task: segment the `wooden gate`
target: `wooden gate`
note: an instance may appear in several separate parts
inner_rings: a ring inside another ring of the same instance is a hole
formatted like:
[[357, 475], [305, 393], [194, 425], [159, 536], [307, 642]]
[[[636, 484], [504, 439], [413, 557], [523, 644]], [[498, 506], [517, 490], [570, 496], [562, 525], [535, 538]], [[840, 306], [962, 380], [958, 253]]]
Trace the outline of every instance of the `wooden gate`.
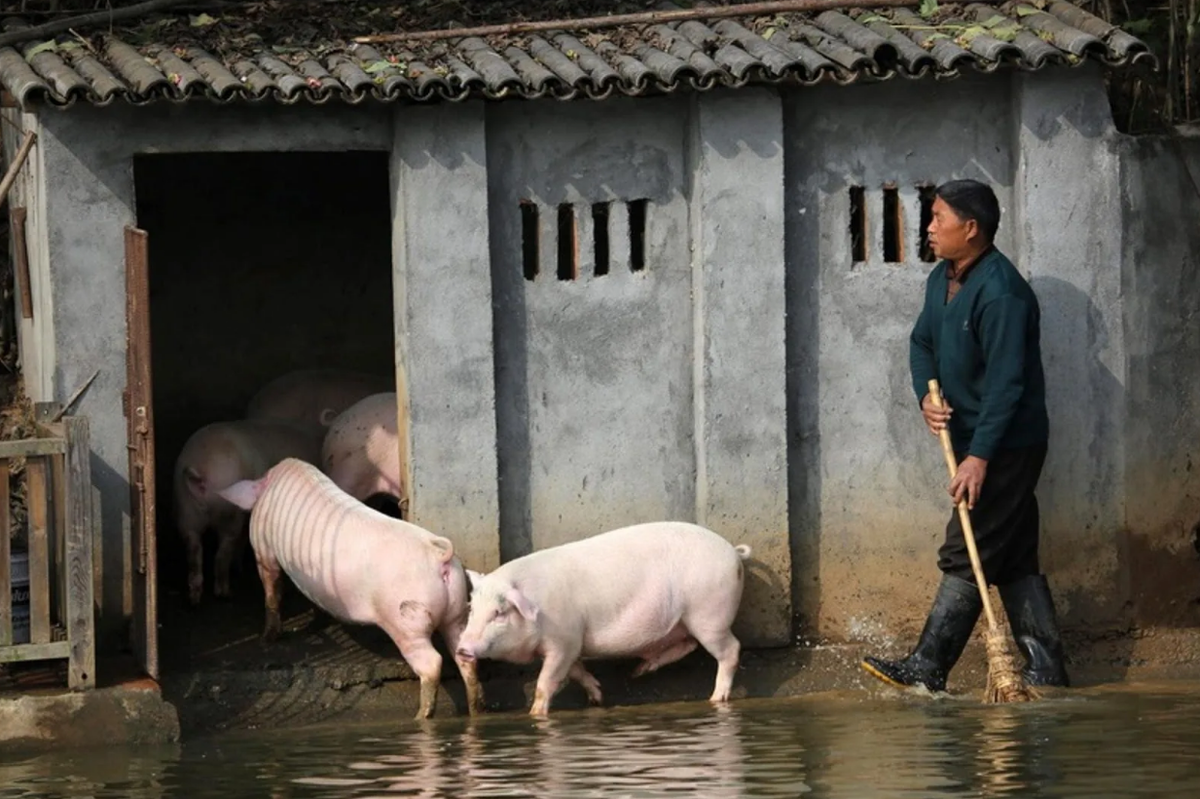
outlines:
[[[68, 659], [68, 685], [75, 690], [95, 687], [93, 552], [89, 427], [87, 417], [69, 417], [39, 426], [36, 438], [0, 442], [0, 662]], [[21, 562], [10, 549], [10, 475], [22, 471], [27, 523], [26, 579], [17, 580], [11, 565]], [[15, 624], [15, 605], [28, 609], [28, 626]]]

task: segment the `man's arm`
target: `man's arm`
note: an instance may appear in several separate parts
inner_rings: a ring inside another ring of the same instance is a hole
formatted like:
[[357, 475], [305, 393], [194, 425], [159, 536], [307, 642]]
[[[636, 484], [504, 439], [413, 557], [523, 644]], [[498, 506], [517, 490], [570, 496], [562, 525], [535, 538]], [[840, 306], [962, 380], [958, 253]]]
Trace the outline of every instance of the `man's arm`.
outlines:
[[928, 392], [928, 382], [938, 377], [933, 349], [933, 342], [926, 302], [914, 325], [910, 337], [910, 369], [913, 388], [919, 405]]

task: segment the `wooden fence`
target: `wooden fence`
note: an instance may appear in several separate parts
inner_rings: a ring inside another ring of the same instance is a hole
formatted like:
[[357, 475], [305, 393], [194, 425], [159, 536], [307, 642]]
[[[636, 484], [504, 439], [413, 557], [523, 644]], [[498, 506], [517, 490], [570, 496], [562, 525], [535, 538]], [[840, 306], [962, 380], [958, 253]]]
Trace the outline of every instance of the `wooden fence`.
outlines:
[[[0, 662], [67, 659], [68, 682], [71, 689], [95, 688], [93, 552], [88, 418], [68, 416], [39, 426], [36, 438], [0, 442]], [[27, 642], [14, 642], [12, 523], [10, 511], [10, 476], [18, 459], [24, 459], [24, 482], [27, 513], [27, 542], [29, 627]]]

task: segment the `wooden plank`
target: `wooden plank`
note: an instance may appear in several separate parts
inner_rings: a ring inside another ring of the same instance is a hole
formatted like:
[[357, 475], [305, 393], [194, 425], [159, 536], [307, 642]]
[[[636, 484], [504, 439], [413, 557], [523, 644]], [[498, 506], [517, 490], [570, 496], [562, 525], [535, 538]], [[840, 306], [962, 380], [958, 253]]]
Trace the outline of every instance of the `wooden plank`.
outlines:
[[157, 622], [155, 453], [152, 393], [149, 280], [149, 243], [146, 231], [126, 225], [125, 234], [127, 352], [126, 412], [128, 420], [129, 479], [135, 566], [132, 573], [134, 606], [133, 621], [134, 631], [133, 642], [135, 654], [149, 677], [157, 679], [159, 675]]
[[12, 632], [11, 583], [10, 518], [9, 463], [5, 460], [0, 460], [0, 649], [12, 644]]
[[65, 620], [70, 647], [68, 676], [70, 689], [74, 690], [95, 688], [93, 552], [90, 459], [90, 426], [87, 417], [66, 417], [68, 451], [65, 461], [66, 472], [65, 489], [67, 514], [66, 529], [66, 557], [67, 567]]
[[33, 458], [26, 463], [27, 499], [29, 526], [30, 625], [30, 644], [48, 644], [51, 639], [50, 594], [47, 512], [47, 468], [43, 458]]
[[54, 660], [67, 658], [69, 654], [69, 644], [66, 640], [50, 643], [17, 645], [0, 649], [0, 663], [7, 662], [17, 662], [41, 660]]
[[66, 455], [49, 456], [51, 467], [50, 489], [52, 517], [51, 556], [53, 587], [52, 617], [60, 620], [65, 617], [66, 603], [66, 579], [67, 575], [66, 552], [66, 540], [67, 510], [65, 498], [65, 469]]
[[54, 438], [35, 438], [10, 441], [0, 441], [0, 459], [10, 459], [18, 457], [35, 457], [66, 453], [66, 443], [64, 439], [56, 437]]
[[13, 207], [10, 214], [10, 226], [15, 262], [15, 269], [19, 285], [22, 318], [27, 320], [33, 318], [33, 308], [27, 245], [26, 240], [26, 226], [27, 210], [23, 207]]

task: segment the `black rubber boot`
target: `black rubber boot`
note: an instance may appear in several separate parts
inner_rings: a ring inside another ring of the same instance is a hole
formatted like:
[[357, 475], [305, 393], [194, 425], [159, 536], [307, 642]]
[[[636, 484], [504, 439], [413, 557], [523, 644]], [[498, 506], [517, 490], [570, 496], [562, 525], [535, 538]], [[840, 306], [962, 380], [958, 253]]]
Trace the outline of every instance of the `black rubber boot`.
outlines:
[[931, 691], [944, 691], [949, 672], [957, 662], [971, 635], [982, 609], [980, 594], [975, 584], [953, 576], [944, 574], [917, 645], [906, 658], [899, 660], [885, 660], [868, 655], [862, 662], [862, 668], [871, 675], [895, 687], [905, 688], [920, 685]]
[[998, 587], [1016, 643], [1026, 660], [1026, 667], [1022, 675], [1026, 683], [1032, 686], [1070, 687], [1053, 599], [1045, 575], [1033, 575]]

